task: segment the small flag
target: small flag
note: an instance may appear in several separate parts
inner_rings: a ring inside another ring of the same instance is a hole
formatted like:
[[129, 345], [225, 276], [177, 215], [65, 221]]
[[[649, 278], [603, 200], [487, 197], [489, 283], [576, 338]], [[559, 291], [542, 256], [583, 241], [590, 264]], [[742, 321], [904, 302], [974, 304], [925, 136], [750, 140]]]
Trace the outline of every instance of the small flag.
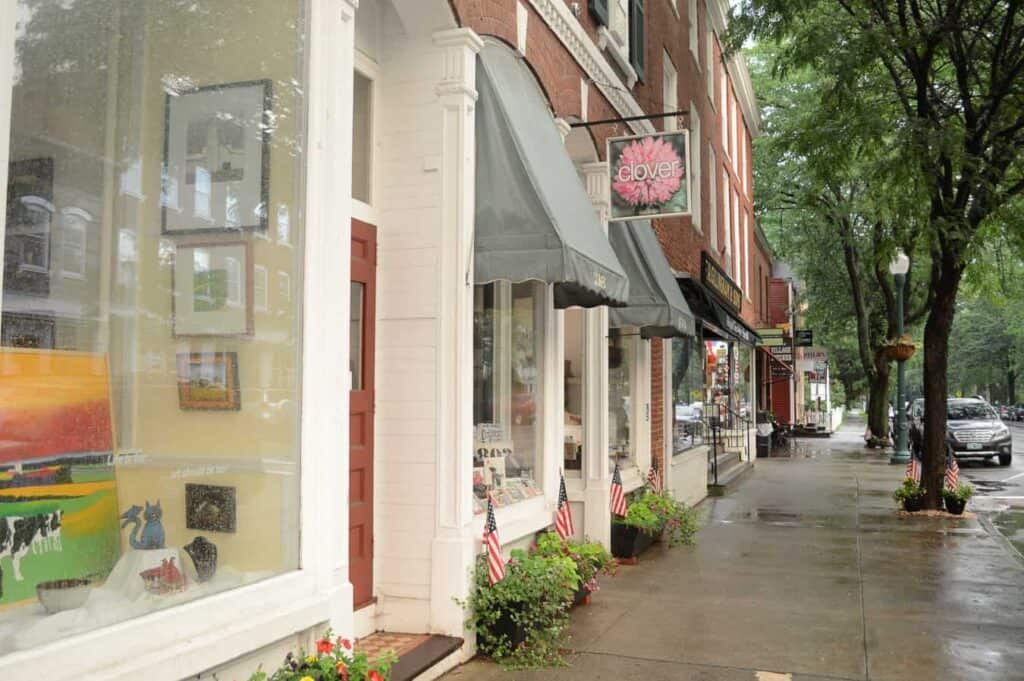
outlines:
[[921, 475], [921, 468], [920, 463], [917, 458], [912, 455], [907, 467], [905, 477], [913, 480], [920, 485]]
[[662, 492], [662, 479], [660, 473], [655, 465], [652, 464], [647, 477], [648, 482], [653, 492], [659, 494]]
[[483, 543], [487, 553], [489, 573], [489, 581], [492, 586], [503, 579], [505, 575], [504, 564], [501, 553], [500, 541], [498, 536], [492, 501], [488, 496], [487, 512], [483, 535]]
[[613, 514], [620, 516], [625, 516], [627, 512], [627, 508], [625, 500], [623, 487], [618, 464], [616, 461], [610, 491], [610, 507]]
[[957, 460], [955, 456], [951, 455], [947, 464], [945, 475], [945, 487], [951, 491], [955, 492], [959, 483], [959, 468]]
[[561, 539], [565, 540], [573, 536], [575, 532], [572, 515], [566, 491], [564, 474], [561, 476], [557, 508], [555, 519], [555, 528], [556, 532]]

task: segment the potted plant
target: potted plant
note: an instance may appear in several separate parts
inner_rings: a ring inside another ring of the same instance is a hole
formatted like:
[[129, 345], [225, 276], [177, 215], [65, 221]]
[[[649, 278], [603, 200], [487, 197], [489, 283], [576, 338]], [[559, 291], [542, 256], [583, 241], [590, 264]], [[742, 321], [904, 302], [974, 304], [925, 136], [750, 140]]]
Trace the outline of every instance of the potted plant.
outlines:
[[479, 556], [475, 567], [473, 587], [465, 604], [469, 612], [468, 627], [476, 631], [478, 648], [504, 667], [510, 669], [524, 669], [564, 664], [560, 653], [567, 643], [565, 631], [569, 623], [568, 610], [581, 580], [574, 561], [570, 556], [531, 554], [516, 549], [505, 567], [505, 577], [495, 585], [490, 584], [486, 555]]
[[906, 361], [912, 358], [917, 350], [911, 336], [904, 334], [896, 339], [891, 339], [885, 342], [882, 347], [883, 351], [888, 359], [894, 361]]
[[967, 502], [973, 495], [975, 490], [972, 485], [964, 483], [959, 483], [955, 490], [944, 488], [942, 494], [946, 508], [951, 514], [957, 515], [961, 515], [964, 511]]
[[634, 494], [628, 506], [626, 516], [621, 518], [613, 518], [611, 541], [613, 555], [618, 558], [631, 559], [636, 557], [661, 535], [671, 548], [683, 544], [692, 544], [699, 526], [698, 516], [696, 511], [677, 501], [668, 494], [646, 491], [640, 494]]
[[586, 542], [564, 541], [554, 532], [544, 532], [537, 539], [534, 553], [544, 557], [566, 556], [574, 561], [580, 581], [572, 600], [572, 605], [577, 605], [598, 589], [596, 576], [601, 573], [614, 574], [615, 564], [613, 557], [603, 546], [595, 542]]
[[901, 504], [906, 511], [911, 512], [920, 511], [923, 506], [923, 502], [926, 490], [910, 477], [904, 479], [902, 484], [893, 494], [894, 500]]
[[396, 658], [393, 652], [388, 651], [372, 662], [364, 652], [354, 650], [352, 642], [345, 638], [334, 638], [329, 629], [321, 639], [316, 641], [316, 654], [301, 651], [296, 655], [290, 652], [286, 655], [284, 663], [276, 670], [269, 673], [260, 669], [251, 676], [249, 681], [305, 681], [309, 679], [315, 681], [387, 681], [390, 677], [390, 669]]

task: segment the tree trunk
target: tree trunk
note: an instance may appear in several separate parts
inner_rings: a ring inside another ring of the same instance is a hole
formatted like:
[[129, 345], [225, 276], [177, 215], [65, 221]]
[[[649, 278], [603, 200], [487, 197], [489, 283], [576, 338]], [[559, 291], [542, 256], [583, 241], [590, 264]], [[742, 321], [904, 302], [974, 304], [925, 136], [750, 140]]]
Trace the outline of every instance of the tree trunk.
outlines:
[[954, 317], [956, 296], [962, 273], [960, 269], [949, 268], [940, 276], [933, 279], [935, 299], [926, 323], [924, 339], [924, 384], [925, 404], [922, 473], [922, 485], [926, 488], [925, 509], [939, 509], [947, 454], [946, 431], [948, 386], [947, 376], [949, 339]]
[[868, 425], [873, 437], [878, 438], [889, 437], [889, 380], [890, 364], [881, 352], [876, 352], [875, 359], [875, 370], [869, 378]]
[[[1008, 367], [1006, 381], [1007, 379], [1007, 404], [1013, 405], [1017, 403], [1016, 396], [1016, 373], [1014, 369]], [[1009, 360], [1007, 357], [1007, 363], [1009, 366]]]

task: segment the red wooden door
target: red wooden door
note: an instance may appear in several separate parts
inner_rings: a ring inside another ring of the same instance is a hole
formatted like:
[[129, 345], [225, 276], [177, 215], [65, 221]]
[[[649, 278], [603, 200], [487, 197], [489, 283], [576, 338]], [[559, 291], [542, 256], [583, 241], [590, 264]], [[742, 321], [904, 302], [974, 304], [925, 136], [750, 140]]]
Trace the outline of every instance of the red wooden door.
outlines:
[[354, 605], [358, 607], [373, 602], [373, 456], [375, 399], [374, 394], [375, 277], [376, 271], [376, 227], [353, 219], [352, 223], [351, 260], [350, 366], [352, 381], [350, 397], [350, 434], [349, 549], [350, 578], [354, 591]]

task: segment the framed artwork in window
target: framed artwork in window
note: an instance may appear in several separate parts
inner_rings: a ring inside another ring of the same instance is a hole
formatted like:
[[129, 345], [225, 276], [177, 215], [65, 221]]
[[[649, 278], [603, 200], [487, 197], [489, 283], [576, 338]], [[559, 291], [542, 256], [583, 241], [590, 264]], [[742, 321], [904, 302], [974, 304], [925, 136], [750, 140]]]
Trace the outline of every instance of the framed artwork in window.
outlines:
[[51, 316], [4, 312], [0, 318], [0, 345], [5, 347], [43, 349], [52, 349], [56, 347], [56, 333], [55, 319]]
[[178, 353], [177, 358], [177, 368], [179, 403], [180, 409], [208, 411], [212, 410], [229, 411], [237, 411], [241, 409], [237, 352], [216, 352], [214, 353]]
[[53, 194], [54, 172], [54, 160], [50, 158], [36, 158], [10, 162], [7, 192], [6, 236], [3, 241], [4, 249], [3, 287], [6, 292], [18, 292], [41, 296], [50, 295], [50, 267], [51, 233], [54, 216]]
[[251, 249], [249, 242], [229, 242], [186, 243], [177, 245], [173, 271], [173, 331], [175, 337], [190, 336], [251, 336], [253, 332], [253, 283]]
[[166, 234], [210, 232], [230, 230], [267, 230], [268, 221], [269, 187], [269, 142], [272, 101], [270, 80], [261, 80], [202, 87], [166, 95], [164, 164], [161, 180], [162, 232]]

